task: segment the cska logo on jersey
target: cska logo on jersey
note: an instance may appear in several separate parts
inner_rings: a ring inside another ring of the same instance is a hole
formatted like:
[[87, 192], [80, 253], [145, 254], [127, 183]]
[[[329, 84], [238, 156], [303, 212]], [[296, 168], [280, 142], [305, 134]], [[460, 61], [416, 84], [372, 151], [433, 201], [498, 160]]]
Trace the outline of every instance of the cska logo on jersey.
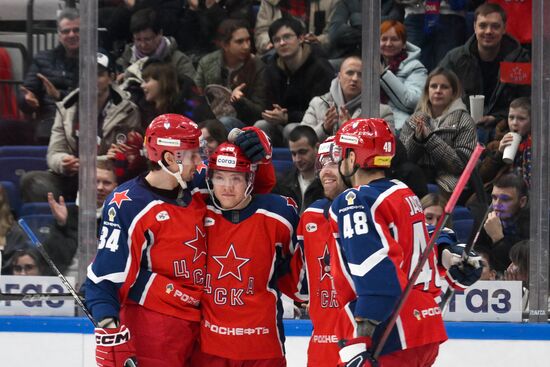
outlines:
[[247, 258], [238, 257], [235, 251], [233, 243], [231, 244], [225, 256], [211, 256], [221, 267], [220, 271], [218, 275], [218, 280], [230, 275], [234, 276], [237, 280], [242, 281], [241, 271], [241, 267], [251, 260]]
[[202, 255], [206, 256], [206, 252], [198, 247], [200, 244], [199, 240], [200, 240], [199, 236], [202, 237], [202, 242], [204, 242], [204, 240], [205, 234], [200, 230], [198, 226], [195, 226], [196, 231], [195, 236], [195, 238], [191, 240], [183, 242], [183, 244], [189, 247], [194, 250], [193, 261], [194, 264]]
[[325, 277], [332, 279], [332, 277], [330, 273], [331, 268], [330, 265], [330, 255], [328, 249], [328, 244], [325, 244], [323, 255], [317, 258], [320, 266], [320, 282], [322, 282]]
[[199, 175], [202, 171], [206, 171], [207, 167], [205, 164], [205, 163], [202, 162], [196, 166], [196, 170]]
[[113, 196], [113, 197], [109, 203], [109, 205], [113, 204], [113, 203], [120, 209], [121, 206], [124, 201], [131, 201], [131, 200], [127, 195], [129, 190], [127, 188], [127, 190], [120, 192], [115, 192]]

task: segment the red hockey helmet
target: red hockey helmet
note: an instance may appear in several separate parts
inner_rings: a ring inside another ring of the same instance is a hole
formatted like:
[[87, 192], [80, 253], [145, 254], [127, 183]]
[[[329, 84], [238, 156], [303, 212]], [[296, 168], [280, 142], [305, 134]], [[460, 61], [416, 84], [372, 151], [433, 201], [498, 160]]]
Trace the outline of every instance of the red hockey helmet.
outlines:
[[324, 140], [319, 146], [317, 152], [315, 169], [318, 174], [324, 166], [330, 163], [336, 163], [333, 158], [334, 142], [336, 136], [330, 136]]
[[177, 160], [181, 160], [184, 152], [188, 150], [198, 149], [200, 146], [199, 140], [201, 132], [196, 123], [184, 116], [177, 114], [164, 114], [156, 117], [149, 125], [146, 131], [145, 140], [145, 148], [149, 159], [156, 162], [162, 160], [162, 154], [166, 151], [173, 153]]
[[356, 156], [356, 163], [362, 168], [388, 168], [395, 153], [395, 138], [386, 121], [379, 118], [356, 118], [350, 120], [340, 127], [335, 137], [335, 144], [339, 149], [333, 149], [333, 160], [340, 161], [345, 153], [347, 148], [353, 149]]
[[242, 151], [238, 145], [226, 142], [219, 145], [216, 149], [214, 153], [210, 155], [208, 166], [209, 172], [216, 170], [250, 173], [253, 171], [251, 162]]

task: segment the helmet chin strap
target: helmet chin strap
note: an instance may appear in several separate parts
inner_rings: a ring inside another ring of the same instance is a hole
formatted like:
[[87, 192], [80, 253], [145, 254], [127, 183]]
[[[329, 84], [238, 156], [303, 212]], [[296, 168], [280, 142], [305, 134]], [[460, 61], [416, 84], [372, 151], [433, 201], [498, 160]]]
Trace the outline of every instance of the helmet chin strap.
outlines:
[[353, 171], [350, 174], [346, 175], [344, 173], [343, 174], [341, 169], [343, 161], [343, 160], [338, 163], [338, 172], [343, 181], [346, 185], [347, 186], [351, 188], [353, 186], [350, 179], [357, 171], [360, 167], [357, 163], [356, 165], [355, 163]]
[[[246, 189], [245, 192], [243, 199], [238, 203], [232, 207], [230, 208], [224, 208], [220, 205], [218, 200], [217, 199], [214, 194], [213, 187], [211, 187], [210, 183], [210, 179], [207, 179], [206, 182], [210, 197], [211, 197], [212, 201], [212, 202], [216, 208], [222, 211], [228, 211], [233, 210], [238, 207], [242, 204], [246, 202], [250, 197], [251, 199], [251, 195], [253, 188], [253, 180], [254, 182], [253, 175], [252, 178], [250, 179]], [[254, 174], [252, 173], [250, 174], [252, 175]]]
[[187, 189], [187, 183], [182, 179], [181, 175], [183, 171], [183, 165], [181, 162], [177, 162], [178, 168], [178, 172], [175, 173], [170, 171], [163, 163], [160, 159], [157, 163], [158, 163], [162, 170], [174, 177], [182, 188], [183, 189]]

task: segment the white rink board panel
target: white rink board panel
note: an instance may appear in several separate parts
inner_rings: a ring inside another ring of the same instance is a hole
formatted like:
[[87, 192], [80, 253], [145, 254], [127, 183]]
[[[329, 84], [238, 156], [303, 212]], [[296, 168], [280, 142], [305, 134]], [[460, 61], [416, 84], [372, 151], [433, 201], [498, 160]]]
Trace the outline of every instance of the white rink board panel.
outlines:
[[[434, 367], [483, 367], [487, 366], [510, 367], [525, 365], [532, 367], [547, 367], [550, 360], [550, 325], [546, 324], [535, 325], [486, 323], [446, 323], [451, 339], [442, 345], [439, 356]], [[95, 367], [94, 342], [91, 324], [85, 318], [11, 317], [1, 316], [0, 321], [0, 344], [1, 366], [80, 367]], [[302, 367], [306, 365], [306, 354], [308, 337], [303, 335], [310, 332], [312, 326], [306, 321], [285, 320], [285, 329], [288, 335], [286, 344], [288, 367]]]

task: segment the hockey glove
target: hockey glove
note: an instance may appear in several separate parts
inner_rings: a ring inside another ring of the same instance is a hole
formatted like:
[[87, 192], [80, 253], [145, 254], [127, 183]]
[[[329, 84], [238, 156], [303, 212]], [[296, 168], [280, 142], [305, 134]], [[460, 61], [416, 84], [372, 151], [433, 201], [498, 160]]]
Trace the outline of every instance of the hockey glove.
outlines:
[[447, 271], [445, 275], [447, 281], [455, 290], [462, 291], [475, 283], [481, 276], [483, 268], [481, 261], [482, 261], [481, 257], [474, 251], [470, 251], [467, 261], [462, 259], [462, 254], [466, 245], [464, 244], [457, 244], [446, 247], [442, 252], [441, 261]]
[[342, 339], [338, 343], [340, 347], [339, 355], [342, 363], [338, 366], [349, 367], [377, 367], [378, 365], [377, 361], [373, 358], [372, 353], [369, 349], [372, 343], [372, 339], [369, 337], [360, 337], [349, 340]]
[[244, 127], [235, 139], [234, 143], [239, 146], [246, 156], [250, 159], [252, 163], [266, 163], [271, 159], [272, 153], [272, 147], [269, 139], [265, 132], [255, 127]]
[[137, 363], [135, 359], [135, 350], [132, 343], [130, 343], [130, 332], [124, 325], [116, 328], [95, 328], [96, 350], [96, 362], [98, 367], [130, 367], [137, 366]]

